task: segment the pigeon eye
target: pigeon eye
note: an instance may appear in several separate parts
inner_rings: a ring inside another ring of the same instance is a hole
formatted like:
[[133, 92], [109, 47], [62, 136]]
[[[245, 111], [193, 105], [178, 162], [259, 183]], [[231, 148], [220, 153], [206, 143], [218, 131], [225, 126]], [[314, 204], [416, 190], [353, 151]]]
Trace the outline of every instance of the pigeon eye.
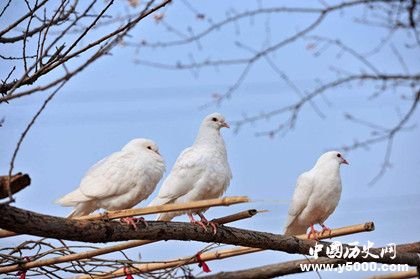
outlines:
[[215, 116], [214, 118], [213, 116], [212, 121], [216, 122], [218, 120]]
[[151, 146], [147, 146], [147, 149], [151, 150], [152, 149]]
[[341, 154], [338, 153], [336, 156], [339, 158], [341, 157]]

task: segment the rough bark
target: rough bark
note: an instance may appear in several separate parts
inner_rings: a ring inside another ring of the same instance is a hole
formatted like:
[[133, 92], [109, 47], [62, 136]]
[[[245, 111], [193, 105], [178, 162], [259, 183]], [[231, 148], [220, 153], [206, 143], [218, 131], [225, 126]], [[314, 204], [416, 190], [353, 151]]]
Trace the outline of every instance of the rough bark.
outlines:
[[254, 268], [248, 269], [229, 272], [220, 272], [213, 275], [198, 277], [200, 279], [240, 279], [244, 278], [251, 279], [264, 279], [273, 278], [290, 274], [301, 273], [307, 271], [302, 271], [300, 267], [301, 264], [307, 264], [311, 263], [316, 264], [330, 264], [336, 266], [341, 263], [345, 265], [346, 261], [340, 259], [320, 258], [317, 259], [303, 260], [298, 260], [281, 263], [266, 265]]
[[[222, 226], [218, 226], [217, 234], [213, 234], [210, 229], [206, 234], [200, 227], [188, 223], [170, 222], [148, 222], [148, 226], [136, 230], [131, 226], [113, 221], [87, 221], [67, 219], [45, 215], [13, 207], [5, 204], [0, 204], [0, 227], [19, 233], [67, 240], [98, 243], [137, 239], [156, 240], [166, 240], [197, 241], [212, 243], [220, 243], [288, 252], [286, 253], [309, 255], [309, 249], [315, 245], [315, 240], [300, 240], [291, 236], [286, 236]], [[389, 254], [377, 259], [370, 256], [364, 258], [362, 254], [350, 261], [361, 262], [372, 262], [402, 264], [416, 266], [420, 265], [420, 259], [416, 253], [398, 253], [395, 259], [391, 259]], [[324, 249], [317, 254], [320, 256], [327, 256], [325, 247], [329, 245], [329, 242], [321, 241], [317, 243], [324, 244]], [[369, 250], [375, 254], [380, 255], [380, 248]], [[415, 242], [416, 246], [420, 244]]]
[[[31, 181], [31, 180], [28, 174], [17, 173], [17, 174], [11, 176], [10, 185], [10, 189], [12, 194], [14, 194], [20, 191], [30, 185]], [[0, 176], [0, 199], [7, 198], [8, 196], [7, 186], [8, 180], [8, 176]]]
[[[228, 272], [221, 272], [207, 276], [197, 277], [200, 279], [240, 279], [244, 278], [251, 279], [264, 279], [273, 278], [286, 275], [300, 273], [309, 271], [303, 271], [300, 267], [301, 264], [329, 264], [332, 266], [336, 267], [340, 264], [345, 264], [346, 260], [341, 259], [321, 258], [316, 259], [310, 258], [311, 259], [297, 260], [273, 264], [247, 269]], [[416, 243], [397, 245], [397, 253], [420, 253], [420, 242]]]

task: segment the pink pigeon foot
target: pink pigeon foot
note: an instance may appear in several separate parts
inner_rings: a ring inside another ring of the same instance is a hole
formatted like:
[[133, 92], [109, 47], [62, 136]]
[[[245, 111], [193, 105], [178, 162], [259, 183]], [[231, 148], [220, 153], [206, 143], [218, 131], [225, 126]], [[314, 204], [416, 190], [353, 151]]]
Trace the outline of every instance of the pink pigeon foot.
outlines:
[[142, 217], [137, 218], [129, 217], [123, 217], [125, 218], [121, 218], [120, 221], [133, 226], [135, 230], [138, 230], [137, 224], [139, 221], [141, 222], [147, 227], [148, 225], [144, 218]]
[[186, 214], [188, 215], [190, 223], [198, 225], [201, 227], [206, 231], [207, 231], [207, 228], [205, 224], [201, 221], [196, 221], [192, 215], [191, 213]]
[[331, 234], [331, 229], [323, 224], [322, 222], [321, 224], [320, 224], [322, 228], [321, 235], [321, 237], [324, 233], [324, 232], [328, 231], [330, 236]]
[[317, 240], [318, 240], [318, 236], [319, 232], [316, 230], [315, 229], [312, 223], [310, 226], [310, 231], [307, 235], [307, 239], [310, 239], [311, 235], [313, 235], [313, 238]]
[[210, 225], [211, 226], [213, 230], [213, 232], [214, 236], [217, 232], [217, 223], [209, 221], [208, 221], [202, 213], [198, 213], [199, 217], [200, 215], [201, 221], [201, 222], [207, 225]]

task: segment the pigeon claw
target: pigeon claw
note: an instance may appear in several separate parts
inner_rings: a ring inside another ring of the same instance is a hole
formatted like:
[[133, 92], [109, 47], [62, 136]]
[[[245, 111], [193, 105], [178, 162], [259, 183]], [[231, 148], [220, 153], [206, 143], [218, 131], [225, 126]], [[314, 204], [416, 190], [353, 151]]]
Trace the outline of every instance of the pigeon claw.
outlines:
[[310, 226], [310, 230], [307, 235], [307, 239], [310, 239], [312, 234], [313, 238], [313, 239], [318, 240], [319, 240], [318, 237], [319, 232], [316, 230], [315, 229], [312, 223]]
[[217, 226], [218, 224], [216, 222], [208, 221], [202, 213], [196, 213], [200, 216], [201, 220], [200, 221], [196, 221], [193, 216], [193, 215], [189, 213], [188, 215], [190, 222], [190, 223], [199, 225], [201, 227], [207, 232], [207, 227], [209, 226], [212, 228], [214, 236], [217, 232]]
[[322, 226], [321, 236], [325, 233], [323, 232], [328, 232], [328, 235], [331, 236], [331, 234], [332, 230], [328, 227], [323, 224], [319, 224]]
[[194, 221], [193, 223], [198, 225], [204, 229], [204, 231], [208, 232], [207, 231], [207, 227], [203, 222], [199, 221]]
[[209, 221], [207, 220], [203, 221], [205, 220], [200, 221], [207, 226], [211, 226], [212, 228], [213, 234], [214, 236], [217, 232], [217, 225], [219, 225], [215, 222]]
[[209, 221], [208, 224], [209, 225], [212, 227], [213, 231], [213, 235], [215, 235], [217, 232], [217, 223]]
[[120, 219], [121, 221], [122, 222], [127, 224], [133, 226], [136, 231], [138, 230], [137, 224], [139, 221], [143, 223], [146, 226], [144, 227], [148, 227], [148, 225], [144, 218], [142, 217], [137, 218], [129, 217], [125, 217]]
[[144, 217], [137, 217], [139, 218], [134, 218], [134, 219], [143, 223], [145, 227], [148, 227], [148, 224]]
[[208, 221], [202, 213], [198, 213], [199, 217], [200, 216], [202, 224], [203, 223], [207, 225], [205, 226], [211, 226], [213, 231], [213, 235], [215, 235], [217, 232], [217, 224], [216, 222]]
[[196, 221], [191, 213], [186, 214], [188, 215], [190, 223], [193, 224], [199, 225], [201, 227], [206, 231], [207, 231], [207, 228], [205, 224], [201, 221]]

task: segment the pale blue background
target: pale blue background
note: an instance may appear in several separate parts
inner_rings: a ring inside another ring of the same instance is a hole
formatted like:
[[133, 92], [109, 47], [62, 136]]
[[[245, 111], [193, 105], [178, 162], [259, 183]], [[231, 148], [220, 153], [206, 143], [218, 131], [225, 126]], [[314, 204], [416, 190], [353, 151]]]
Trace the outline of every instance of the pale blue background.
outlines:
[[[199, 70], [199, 79], [187, 71], [167, 71], [139, 66], [132, 63], [134, 57], [174, 64], [178, 60], [188, 61], [188, 53], [193, 52], [197, 61], [210, 57], [214, 59], [249, 56], [247, 52], [234, 47], [233, 42], [236, 38], [258, 49], [265, 38], [264, 31], [265, 17], [256, 17], [252, 26], [247, 19], [240, 23], [241, 31], [235, 38], [234, 26], [230, 25], [202, 41], [203, 51], [197, 50], [195, 45], [184, 48], [142, 50], [137, 56], [131, 48], [117, 48], [111, 56], [103, 58], [69, 82], [50, 104], [29, 133], [17, 157], [15, 170], [30, 173], [33, 185], [16, 195], [16, 206], [51, 215], [66, 216], [70, 210], [53, 204], [54, 200], [75, 188], [88, 168], [103, 157], [119, 149], [133, 137], [149, 137], [157, 142], [170, 170], [178, 154], [193, 142], [200, 120], [209, 113], [219, 110], [230, 122], [240, 119], [243, 112], [250, 114], [268, 110], [291, 103], [296, 97], [266, 64], [263, 60], [257, 63], [233, 98], [221, 106], [200, 110], [201, 105], [210, 101], [212, 92], [222, 92], [235, 81], [243, 66]], [[338, 147], [369, 136], [369, 130], [344, 120], [343, 113], [348, 112], [389, 127], [398, 121], [398, 109], [405, 113], [410, 103], [399, 100], [402, 93], [388, 93], [373, 101], [367, 101], [372, 88], [355, 86], [349, 89], [338, 89], [327, 93], [330, 106], [320, 99], [315, 99], [327, 118], [321, 120], [308, 105], [303, 107], [296, 129], [284, 137], [268, 138], [254, 136], [255, 132], [274, 128], [280, 119], [276, 118], [244, 127], [237, 136], [230, 130], [223, 130], [234, 177], [226, 195], [248, 195], [255, 203], [208, 210], [207, 217], [212, 218], [251, 208], [271, 210], [250, 220], [238, 222], [233, 226], [276, 233], [281, 233], [296, 179], [299, 174], [311, 168], [320, 154], [332, 147]], [[419, 187], [419, 129], [414, 129], [396, 136], [392, 156], [393, 167], [375, 186], [366, 186], [370, 179], [378, 172], [384, 153], [384, 144], [346, 154], [350, 165], [342, 167], [343, 192], [340, 204], [327, 223], [331, 227], [339, 227], [374, 220], [377, 229], [373, 232], [339, 238], [343, 242], [359, 241], [363, 246], [369, 240], [374, 242], [376, 248], [391, 242], [400, 243], [418, 241], [420, 222], [418, 217], [420, 192]], [[273, 58], [281, 69], [287, 72], [301, 89], [313, 89], [315, 78], [332, 79], [335, 75], [327, 69], [331, 63], [350, 71], [358, 71], [362, 66], [345, 55], [338, 61], [333, 48], [321, 58], [316, 58], [304, 48], [308, 42], [301, 40], [283, 49]], [[42, 94], [0, 105], [0, 116], [7, 120], [0, 131], [0, 172], [6, 174], [13, 149], [25, 125], [40, 106], [46, 94]], [[378, 29], [349, 24], [358, 11], [354, 14], [334, 15], [327, 19], [314, 34], [337, 36], [361, 50], [370, 50], [383, 35]], [[144, 261], [169, 259], [193, 254], [207, 244], [170, 241], [129, 250], [129, 255], [135, 258], [140, 253]], [[303, 259], [303, 256], [276, 252], [264, 252], [208, 263], [214, 272], [240, 269], [295, 259]], [[273, 42], [308, 23], [306, 16], [270, 16]], [[207, 23], [195, 23], [194, 16], [179, 2], [165, 10], [168, 22], [185, 31], [185, 22], [196, 24], [194, 28], [201, 29]], [[132, 33], [136, 42], [145, 37], [151, 41], [165, 40], [173, 37], [152, 21], [148, 21]], [[223, 18], [224, 12], [232, 3], [191, 2], [216, 20]], [[385, 72], [401, 71], [400, 66], [387, 47], [382, 55], [371, 58]], [[406, 36], [396, 36], [393, 42], [408, 59], [410, 70], [418, 72], [419, 52], [401, 49]], [[322, 278], [350, 278], [366, 276], [371, 273], [343, 274], [321, 272]], [[23, 237], [0, 240], [1, 247], [19, 244]], [[255, 1], [243, 1], [238, 10], [255, 7]], [[418, 123], [418, 110], [408, 124]], [[294, 277], [314, 278], [315, 272]], [[3, 74], [8, 68], [2, 63], [0, 70]], [[145, 206], [155, 195], [155, 191], [148, 201], [141, 203]], [[183, 215], [176, 220], [187, 221]]]

